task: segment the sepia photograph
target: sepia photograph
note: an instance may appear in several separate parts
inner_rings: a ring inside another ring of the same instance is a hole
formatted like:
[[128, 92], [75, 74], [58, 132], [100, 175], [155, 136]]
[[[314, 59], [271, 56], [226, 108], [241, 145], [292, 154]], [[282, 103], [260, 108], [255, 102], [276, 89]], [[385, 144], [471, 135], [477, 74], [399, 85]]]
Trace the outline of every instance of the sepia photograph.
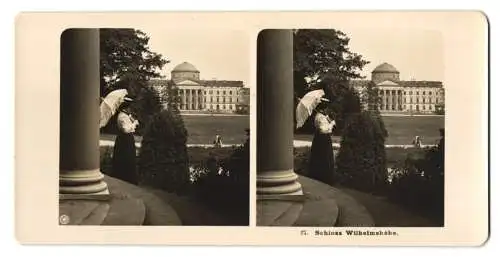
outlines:
[[243, 31], [217, 30], [163, 30], [156, 27], [149, 29], [119, 28], [86, 29], [82, 28], [66, 29], [61, 36], [60, 137], [59, 221], [61, 225], [84, 225], [221, 226], [249, 226], [250, 124], [249, 114], [250, 92], [248, 85], [249, 65], [244, 53], [248, 52], [248, 37]]
[[443, 44], [441, 32], [432, 30], [372, 29], [344, 29], [322, 29], [264, 30], [259, 33], [257, 55], [258, 127], [257, 226], [366, 227], [444, 227], [444, 157], [445, 117]]
[[488, 100], [488, 20], [482, 12], [367, 11], [277, 12], [214, 12], [21, 13], [16, 20], [15, 228], [17, 240], [23, 244], [58, 244], [323, 246], [477, 246], [485, 243], [489, 236], [489, 190], [487, 114]]

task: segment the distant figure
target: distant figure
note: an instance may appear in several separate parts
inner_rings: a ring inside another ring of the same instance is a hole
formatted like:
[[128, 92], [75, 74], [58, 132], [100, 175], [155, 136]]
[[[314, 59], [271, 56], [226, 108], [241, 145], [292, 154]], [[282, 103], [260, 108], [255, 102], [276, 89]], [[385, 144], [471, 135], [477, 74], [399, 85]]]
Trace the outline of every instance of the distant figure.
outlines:
[[214, 142], [213, 142], [215, 147], [221, 147], [222, 145], [222, 138], [221, 136], [217, 134], [215, 137]]
[[310, 153], [309, 168], [309, 175], [311, 178], [316, 179], [325, 183], [333, 183], [334, 163], [334, 154], [331, 136], [332, 131], [335, 126], [335, 121], [326, 114], [327, 105], [325, 102], [321, 102], [316, 109], [316, 113], [314, 116], [314, 121], [315, 131]]
[[135, 131], [139, 123], [132, 115], [130, 111], [128, 102], [124, 102], [120, 107], [117, 113], [116, 122], [117, 122], [118, 130], [114, 146], [112, 164], [113, 170], [112, 175], [115, 177], [133, 184], [138, 184], [138, 177], [136, 171], [136, 150], [134, 136]]
[[421, 146], [421, 140], [419, 136], [415, 136], [414, 140], [413, 141], [413, 145], [418, 148], [422, 147]]

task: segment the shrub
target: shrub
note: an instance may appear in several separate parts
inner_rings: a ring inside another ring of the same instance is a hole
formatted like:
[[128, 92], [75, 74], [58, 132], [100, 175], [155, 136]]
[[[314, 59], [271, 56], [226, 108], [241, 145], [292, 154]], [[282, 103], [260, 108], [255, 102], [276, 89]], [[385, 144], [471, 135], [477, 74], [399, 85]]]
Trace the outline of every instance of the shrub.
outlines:
[[387, 182], [387, 175], [385, 145], [385, 130], [383, 123], [378, 114], [369, 112], [361, 112], [361, 113], [349, 115], [346, 121], [345, 127], [341, 141], [340, 148], [337, 160], [337, 171], [335, 180], [343, 184], [348, 185], [361, 190], [376, 192], [384, 189]]
[[230, 212], [240, 214], [242, 220], [248, 223], [249, 201], [249, 186], [250, 166], [249, 137], [243, 145], [235, 148], [229, 157], [221, 158], [213, 152], [202, 165], [204, 167], [198, 167], [194, 170], [201, 169], [205, 171], [201, 173], [197, 173], [198, 176], [194, 182], [194, 186], [198, 196], [205, 202]]
[[181, 192], [187, 189], [189, 181], [188, 156], [186, 143], [187, 141], [187, 132], [184, 126], [183, 120], [179, 114], [168, 110], [165, 110], [153, 116], [151, 121], [148, 125], [145, 130], [139, 155], [138, 166], [139, 180], [141, 184], [163, 189], [170, 192]]
[[444, 224], [444, 137], [440, 142], [438, 146], [428, 149], [423, 157], [416, 158], [409, 155], [404, 162], [395, 167], [395, 174], [390, 184], [389, 198], [397, 203], [405, 205], [409, 208], [417, 211], [437, 221], [442, 225]]

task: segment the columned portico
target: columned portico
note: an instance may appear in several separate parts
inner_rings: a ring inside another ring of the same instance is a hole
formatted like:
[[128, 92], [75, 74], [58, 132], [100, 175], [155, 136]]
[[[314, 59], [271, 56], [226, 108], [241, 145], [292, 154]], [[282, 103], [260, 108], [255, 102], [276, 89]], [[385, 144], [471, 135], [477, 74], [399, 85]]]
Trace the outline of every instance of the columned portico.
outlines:
[[99, 148], [99, 87], [100, 80], [99, 63], [99, 29], [68, 29], [61, 34], [60, 85], [60, 149], [59, 156], [60, 162], [59, 167], [60, 171], [59, 188], [61, 199], [95, 196], [104, 196], [109, 195], [106, 183], [102, 181], [104, 177], [100, 170], [99, 157], [100, 153]]

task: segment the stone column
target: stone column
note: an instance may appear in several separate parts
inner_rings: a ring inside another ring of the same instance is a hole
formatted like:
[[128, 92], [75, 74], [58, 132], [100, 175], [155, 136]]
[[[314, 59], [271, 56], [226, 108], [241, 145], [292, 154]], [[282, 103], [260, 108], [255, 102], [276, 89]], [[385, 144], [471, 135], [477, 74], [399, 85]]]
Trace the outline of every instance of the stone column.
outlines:
[[403, 91], [401, 90], [399, 90], [399, 104], [398, 102], [399, 106], [399, 110], [402, 111], [403, 109]]
[[291, 30], [264, 30], [258, 35], [257, 55], [257, 92], [259, 100], [257, 106], [257, 178], [257, 193], [259, 200], [271, 195], [302, 195], [301, 185], [297, 181], [298, 176], [294, 173], [293, 166], [294, 107], [293, 94], [293, 39]]
[[385, 112], [386, 108], [386, 103], [387, 103], [385, 99], [386, 97], [385, 93], [385, 89], [383, 90], [382, 91], [382, 110], [384, 110]]
[[198, 94], [197, 89], [193, 89], [193, 94], [192, 98], [193, 96], [193, 100], [194, 108], [192, 109], [197, 110], [197, 102], [198, 104], [197, 100]]
[[185, 109], [186, 99], [186, 93], [185, 89], [181, 89], [182, 93], [182, 97], [181, 104], [182, 107], [180, 108], [184, 110]]
[[108, 195], [107, 185], [103, 181], [103, 175], [100, 171], [99, 154], [99, 125], [100, 114], [99, 106], [100, 102], [99, 87], [100, 82], [99, 61], [99, 29], [70, 29], [63, 32], [61, 36], [60, 77], [60, 166], [60, 184], [59, 191], [62, 199], [80, 195]]

